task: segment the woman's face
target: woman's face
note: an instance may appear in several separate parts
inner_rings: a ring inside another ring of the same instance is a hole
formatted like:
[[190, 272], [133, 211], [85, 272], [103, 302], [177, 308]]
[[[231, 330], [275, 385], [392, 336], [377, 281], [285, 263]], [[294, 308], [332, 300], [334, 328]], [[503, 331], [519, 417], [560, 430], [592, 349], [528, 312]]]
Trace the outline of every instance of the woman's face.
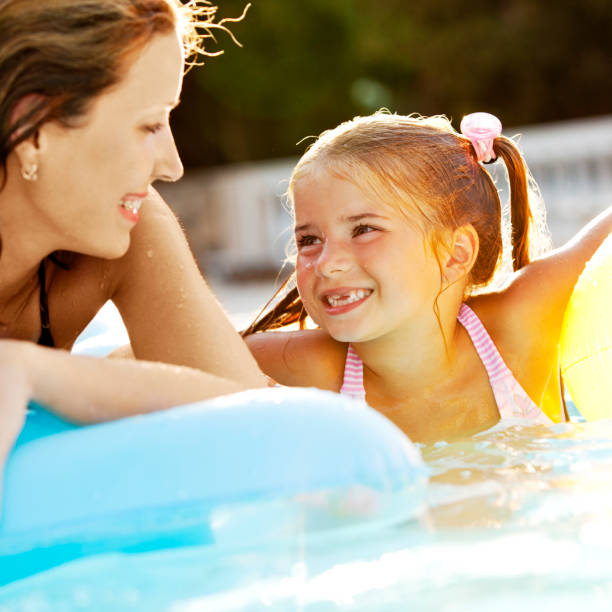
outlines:
[[129, 246], [131, 230], [138, 221], [140, 214], [146, 214], [146, 203], [140, 208], [152, 182], [158, 179], [173, 181], [181, 177], [183, 170], [169, 125], [170, 111], [177, 105], [182, 84], [184, 58], [181, 41], [176, 33], [155, 36], [135, 59], [120, 82], [94, 100], [87, 114], [78, 120], [77, 127], [65, 127], [56, 122], [48, 122], [39, 129], [38, 180], [31, 185], [34, 190], [34, 213], [50, 240], [55, 240], [54, 249], [70, 250], [100, 257], [110, 258], [122, 256]]

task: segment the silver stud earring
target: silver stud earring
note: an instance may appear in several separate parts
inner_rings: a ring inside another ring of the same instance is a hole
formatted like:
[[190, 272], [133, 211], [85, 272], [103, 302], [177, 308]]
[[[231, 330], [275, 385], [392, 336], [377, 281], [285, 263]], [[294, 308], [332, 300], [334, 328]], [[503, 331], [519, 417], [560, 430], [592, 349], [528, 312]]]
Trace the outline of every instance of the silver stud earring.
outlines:
[[30, 181], [36, 181], [38, 177], [38, 169], [36, 164], [34, 164], [27, 169], [22, 168], [22, 176], [25, 180]]

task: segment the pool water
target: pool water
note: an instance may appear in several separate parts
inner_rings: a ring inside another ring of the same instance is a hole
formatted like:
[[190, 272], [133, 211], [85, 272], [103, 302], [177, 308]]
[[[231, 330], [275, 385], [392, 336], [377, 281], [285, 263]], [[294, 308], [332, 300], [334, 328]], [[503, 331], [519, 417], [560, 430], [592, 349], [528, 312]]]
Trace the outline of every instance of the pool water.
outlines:
[[243, 545], [231, 537], [225, 546], [184, 548], [135, 554], [107, 554], [76, 561], [3, 587], [0, 597], [0, 610], [48, 611], [79, 610], [157, 610], [182, 611], [305, 610], [316, 612], [331, 610], [510, 611], [610, 610], [612, 595], [612, 421], [527, 426], [524, 422], [508, 422], [468, 439], [420, 447], [432, 474], [424, 492], [425, 509], [413, 520], [371, 528], [341, 527], [310, 531], [307, 526], [298, 535], [257, 546]]

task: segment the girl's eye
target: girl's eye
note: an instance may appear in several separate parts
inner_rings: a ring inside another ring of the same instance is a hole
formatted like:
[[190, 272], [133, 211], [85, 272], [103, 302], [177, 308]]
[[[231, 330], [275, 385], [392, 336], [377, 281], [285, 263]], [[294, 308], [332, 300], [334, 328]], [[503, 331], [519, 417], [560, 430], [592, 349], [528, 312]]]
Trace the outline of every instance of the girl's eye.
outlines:
[[308, 247], [320, 243], [320, 239], [315, 236], [311, 235], [305, 235], [303, 236], [299, 236], [296, 240], [298, 248]]
[[353, 237], [355, 237], [364, 234], [373, 232], [378, 230], [378, 228], [369, 225], [361, 224], [356, 226], [353, 230]]

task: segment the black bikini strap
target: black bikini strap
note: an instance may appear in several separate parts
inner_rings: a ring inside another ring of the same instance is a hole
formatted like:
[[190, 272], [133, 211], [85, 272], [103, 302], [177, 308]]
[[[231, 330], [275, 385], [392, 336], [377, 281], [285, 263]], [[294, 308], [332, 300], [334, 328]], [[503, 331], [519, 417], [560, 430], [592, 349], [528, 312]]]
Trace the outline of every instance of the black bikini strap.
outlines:
[[44, 346], [53, 347], [55, 346], [53, 337], [50, 330], [50, 324], [48, 306], [48, 299], [46, 285], [46, 273], [45, 260], [43, 260], [40, 265], [38, 270], [38, 274], [40, 286], [40, 297], [39, 301], [40, 305], [41, 331], [37, 344]]

